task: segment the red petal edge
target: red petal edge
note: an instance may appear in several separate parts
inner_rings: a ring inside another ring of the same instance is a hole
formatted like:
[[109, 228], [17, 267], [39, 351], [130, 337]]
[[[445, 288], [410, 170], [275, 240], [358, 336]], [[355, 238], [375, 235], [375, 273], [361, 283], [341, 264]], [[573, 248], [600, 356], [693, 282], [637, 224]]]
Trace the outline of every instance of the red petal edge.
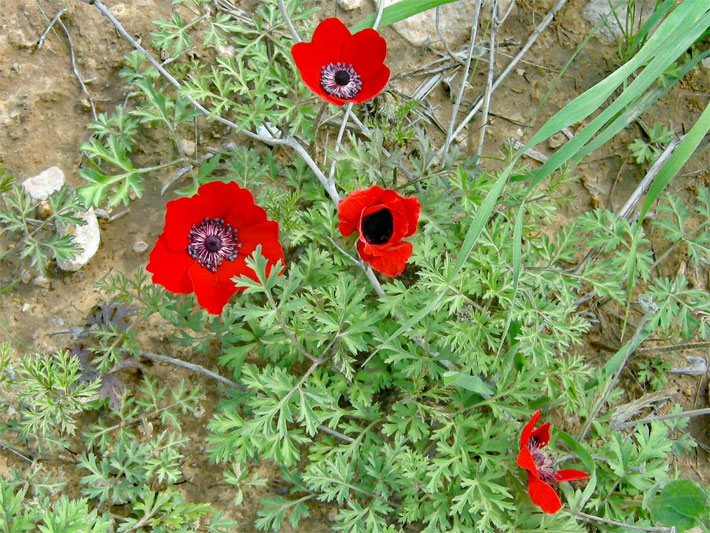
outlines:
[[533, 476], [528, 471], [528, 492], [532, 502], [541, 508], [544, 513], [551, 514], [555, 514], [561, 509], [562, 505], [560, 498], [552, 487], [546, 483]]
[[520, 444], [521, 449], [525, 447], [526, 449], [533, 432], [533, 429], [540, 417], [541, 413], [540, 409], [537, 409], [533, 414], [530, 420], [524, 427], [521, 433]]
[[585, 479], [589, 477], [588, 473], [577, 470], [572, 469], [558, 470], [554, 475], [555, 477], [554, 482], [574, 481], [579, 480]]
[[156, 244], [150, 254], [149, 262], [145, 269], [153, 274], [152, 279], [153, 283], [161, 285], [170, 292], [177, 294], [187, 294], [193, 292], [193, 288], [192, 283], [187, 274], [188, 269], [194, 260], [188, 255], [186, 251], [174, 251], [169, 248], [163, 234], [156, 240]]
[[354, 191], [338, 203], [338, 208], [339, 230], [342, 235], [347, 236], [353, 233], [359, 226], [362, 213], [367, 207], [379, 203], [385, 190], [375, 185], [367, 189]]
[[358, 241], [357, 245], [357, 249], [362, 259], [368, 263], [375, 270], [391, 277], [395, 277], [399, 275], [404, 271], [407, 262], [412, 253], [413, 249], [412, 245], [407, 242], [402, 242], [396, 245], [390, 245], [383, 249], [383, 254], [379, 256], [368, 255], [364, 250], [365, 245], [362, 241]]

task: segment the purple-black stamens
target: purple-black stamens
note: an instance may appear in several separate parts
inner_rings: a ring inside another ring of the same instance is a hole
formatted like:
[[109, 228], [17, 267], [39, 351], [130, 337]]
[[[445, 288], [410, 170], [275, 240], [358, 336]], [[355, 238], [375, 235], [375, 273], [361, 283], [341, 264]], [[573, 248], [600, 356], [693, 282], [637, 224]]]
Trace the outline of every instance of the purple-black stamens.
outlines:
[[543, 481], [551, 481], [555, 480], [554, 462], [543, 449], [545, 447], [540, 445], [537, 438], [531, 438], [528, 444], [528, 448], [537, 468], [539, 477]]
[[327, 93], [338, 98], [346, 99], [350, 99], [356, 96], [360, 91], [362, 87], [362, 83], [359, 76], [353, 68], [352, 64], [348, 65], [339, 61], [338, 63], [331, 63], [321, 68], [321, 85]]
[[238, 255], [238, 250], [242, 246], [237, 237], [238, 230], [220, 218], [211, 219], [207, 217], [198, 226], [194, 225], [188, 233], [189, 243], [187, 249], [188, 254], [202, 266], [215, 273], [223, 260], [233, 261]]

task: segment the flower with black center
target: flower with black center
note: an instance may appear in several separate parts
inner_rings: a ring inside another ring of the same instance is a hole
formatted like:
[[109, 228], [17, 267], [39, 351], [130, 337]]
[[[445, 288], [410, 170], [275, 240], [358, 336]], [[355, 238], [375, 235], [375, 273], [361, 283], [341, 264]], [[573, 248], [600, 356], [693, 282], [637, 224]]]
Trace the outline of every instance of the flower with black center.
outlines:
[[541, 414], [539, 408], [533, 415], [528, 423], [522, 430], [520, 441], [520, 451], [517, 458], [518, 467], [525, 469], [528, 479], [528, 491], [532, 502], [541, 508], [545, 513], [552, 514], [557, 513], [562, 507], [561, 501], [556, 492], [548, 483], [580, 480], [589, 477], [587, 473], [576, 470], [554, 470], [555, 465], [553, 460], [544, 450], [550, 439], [550, 425], [549, 421], [535, 430], [535, 426]]
[[375, 185], [368, 189], [355, 191], [338, 203], [339, 230], [344, 237], [356, 231], [358, 235], [357, 249], [361, 258], [371, 265], [373, 269], [389, 276], [397, 276], [403, 272], [413, 249], [411, 244], [401, 240], [414, 234], [417, 227], [421, 207], [417, 198], [404, 198], [393, 190], [387, 190]]
[[384, 63], [386, 55], [386, 43], [376, 30], [368, 29], [352, 34], [338, 18], [329, 18], [322, 21], [315, 30], [311, 41], [294, 44], [290, 52], [305, 84], [319, 96], [328, 102], [340, 106], [348, 102], [361, 103], [371, 99], [381, 92], [389, 80], [390, 70]]
[[212, 314], [219, 314], [232, 295], [239, 290], [231, 278], [245, 275], [256, 281], [256, 274], [244, 261], [261, 244], [261, 254], [268, 260], [269, 270], [279, 261], [284, 262], [283, 250], [279, 241], [279, 228], [277, 222], [267, 220], [266, 211], [255, 204], [251, 193], [232, 182], [227, 183], [215, 181], [200, 187], [197, 194], [191, 197], [178, 199], [167, 203], [164, 229], [151, 253], [147, 270], [153, 274], [153, 282], [161, 285], [172, 293], [185, 294], [194, 292], [200, 305]]

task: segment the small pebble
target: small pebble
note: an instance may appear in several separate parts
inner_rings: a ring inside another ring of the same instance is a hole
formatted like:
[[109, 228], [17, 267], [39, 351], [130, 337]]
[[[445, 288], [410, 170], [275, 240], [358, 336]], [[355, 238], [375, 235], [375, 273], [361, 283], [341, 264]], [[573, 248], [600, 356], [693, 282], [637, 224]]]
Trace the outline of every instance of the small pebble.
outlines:
[[683, 395], [687, 397], [691, 397], [693, 396], [693, 392], [691, 388], [688, 387], [683, 390]]
[[41, 220], [45, 220], [52, 214], [52, 210], [50, 204], [45, 200], [39, 204], [37, 208], [38, 214]]
[[563, 133], [559, 132], [551, 137], [548, 141], [549, 148], [556, 149], [564, 145], [567, 141], [567, 137]]
[[220, 56], [225, 57], [233, 57], [236, 53], [236, 48], [232, 45], [221, 45], [217, 47], [217, 50]]
[[32, 285], [43, 288], [48, 289], [50, 288], [50, 282], [49, 278], [42, 276], [38, 276], [32, 281]]
[[30, 308], [31, 307], [29, 303], [24, 303], [20, 311], [24, 313], [27, 312]]
[[148, 248], [148, 244], [144, 241], [138, 240], [133, 244], [132, 249], [135, 253], [141, 253], [145, 252]]
[[183, 139], [179, 141], [180, 147], [187, 157], [193, 157], [196, 151], [196, 146], [195, 142], [187, 139]]
[[362, 0], [339, 0], [338, 4], [339, 2], [340, 7], [347, 11], [353, 10], [362, 6]]
[[26, 286], [27, 285], [32, 281], [33, 276], [31, 272], [30, 271], [26, 271], [22, 274], [21, 278], [22, 284], [23, 282]]

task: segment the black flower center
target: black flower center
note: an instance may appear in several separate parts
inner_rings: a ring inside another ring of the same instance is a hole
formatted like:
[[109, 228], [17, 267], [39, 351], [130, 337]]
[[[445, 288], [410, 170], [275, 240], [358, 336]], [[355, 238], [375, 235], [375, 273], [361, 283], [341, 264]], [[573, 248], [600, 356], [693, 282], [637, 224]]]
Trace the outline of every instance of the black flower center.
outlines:
[[348, 84], [350, 80], [350, 76], [348, 72], [345, 70], [340, 70], [335, 74], [334, 79], [337, 84], [343, 86]]
[[211, 219], [208, 217], [203, 220], [199, 226], [193, 225], [188, 234], [189, 242], [187, 249], [188, 254], [202, 266], [215, 273], [224, 260], [233, 261], [238, 255], [238, 250], [242, 246], [237, 237], [237, 230], [220, 218]]
[[359, 76], [353, 68], [354, 66], [339, 62], [337, 63], [331, 63], [321, 68], [321, 85], [326, 92], [331, 95], [339, 98], [346, 99], [352, 98], [358, 94], [363, 86]]
[[362, 234], [367, 242], [374, 245], [383, 244], [390, 240], [393, 234], [393, 217], [389, 209], [384, 208], [362, 218]]
[[214, 236], [210, 236], [205, 239], [204, 245], [209, 252], [218, 252], [221, 247], [221, 241], [219, 237]]

